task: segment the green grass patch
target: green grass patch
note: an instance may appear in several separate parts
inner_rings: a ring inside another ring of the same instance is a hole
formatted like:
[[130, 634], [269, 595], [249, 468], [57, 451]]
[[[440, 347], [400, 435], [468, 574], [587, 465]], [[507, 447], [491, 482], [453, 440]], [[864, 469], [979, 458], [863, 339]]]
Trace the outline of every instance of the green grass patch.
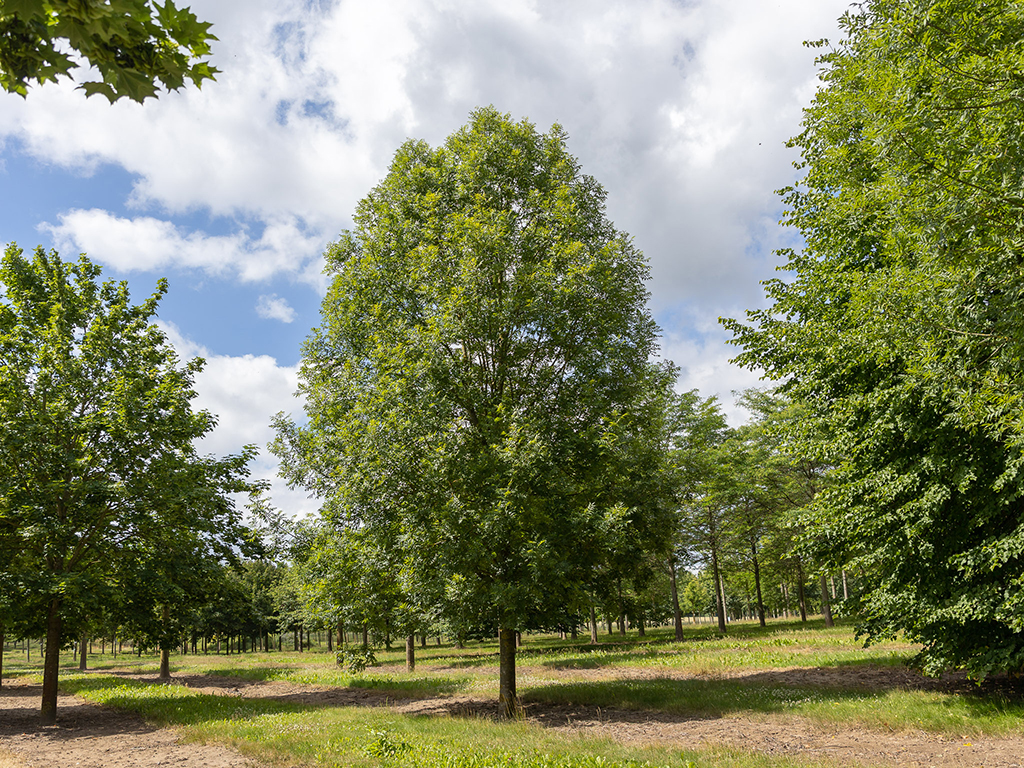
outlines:
[[275, 764], [311, 766], [367, 768], [591, 768], [757, 768], [817, 765], [813, 763], [750, 755], [737, 750], [694, 751], [663, 748], [633, 749], [605, 740], [562, 735], [527, 722], [496, 722], [484, 719], [401, 715], [387, 708], [319, 707], [240, 697], [213, 696], [195, 692], [181, 686], [149, 684], [115, 677], [71, 674], [63, 681], [62, 687], [92, 701], [138, 713], [159, 724], [177, 726], [187, 739], [230, 746], [253, 758]]
[[776, 715], [797, 715], [823, 722], [863, 726], [888, 730], [919, 729], [951, 735], [1019, 735], [1024, 732], [1024, 700], [978, 693], [950, 693], [899, 689], [869, 690], [783, 685], [740, 677], [724, 679], [682, 679], [660, 678], [572, 682], [530, 687], [523, 690], [524, 701], [595, 705], [600, 707], [658, 711], [698, 717], [716, 717], [739, 714]]

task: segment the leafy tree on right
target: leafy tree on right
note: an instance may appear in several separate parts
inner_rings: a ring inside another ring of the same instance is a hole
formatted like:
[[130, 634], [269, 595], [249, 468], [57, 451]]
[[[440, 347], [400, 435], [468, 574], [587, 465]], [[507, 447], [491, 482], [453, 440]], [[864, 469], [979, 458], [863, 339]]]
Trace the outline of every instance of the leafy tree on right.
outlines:
[[962, 667], [975, 676], [1024, 669], [1024, 511], [1021, 506], [1024, 423], [1022, 375], [1024, 318], [1019, 310], [1024, 279], [1024, 101], [1019, 97], [1024, 86], [1024, 17], [1012, 2], [870, 0], [842, 18], [846, 39], [820, 57], [821, 86], [792, 145], [801, 149], [803, 178], [783, 193], [788, 210], [784, 221], [803, 235], [804, 249], [787, 252], [786, 278], [765, 282], [771, 306], [748, 314], [748, 321], [724, 320], [743, 349], [739, 362], [763, 369], [809, 410], [797, 436], [830, 471], [829, 481], [807, 512], [808, 543], [836, 569], [854, 563], [874, 580], [855, 603], [869, 642], [902, 633], [925, 646], [919, 660], [926, 672]]

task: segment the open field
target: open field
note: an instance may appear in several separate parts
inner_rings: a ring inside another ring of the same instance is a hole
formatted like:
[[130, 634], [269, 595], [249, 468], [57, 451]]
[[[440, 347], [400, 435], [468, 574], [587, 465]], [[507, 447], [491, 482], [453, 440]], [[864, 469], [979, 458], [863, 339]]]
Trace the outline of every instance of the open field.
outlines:
[[[980, 687], [961, 679], [925, 680], [905, 666], [915, 649], [901, 641], [862, 649], [848, 626], [826, 630], [817, 623], [773, 622], [763, 631], [754, 624], [734, 623], [727, 638], [717, 638], [709, 626], [688, 627], [684, 643], [670, 642], [667, 629], [650, 631], [645, 639], [604, 635], [597, 646], [545, 637], [527, 637], [519, 655], [519, 684], [525, 707], [521, 722], [496, 722], [497, 644], [472, 642], [465, 648], [418, 646], [416, 671], [405, 672], [404, 648], [377, 652], [380, 665], [354, 675], [339, 669], [327, 653], [276, 652], [267, 654], [171, 656], [175, 686], [158, 684], [155, 656], [89, 657], [90, 672], [62, 671], [61, 724], [50, 730], [34, 726], [40, 676], [38, 653], [30, 662], [19, 652], [5, 654], [4, 709], [0, 710], [0, 763], [47, 754], [43, 744], [55, 744], [50, 765], [153, 765], [139, 761], [147, 743], [184, 750], [177, 758], [160, 752], [162, 764], [242, 765], [245, 757], [259, 764], [326, 766], [500, 766], [579, 768], [644, 765], [730, 767], [820, 765], [1024, 766], [1024, 700], [1003, 680]], [[130, 733], [136, 740], [131, 762], [112, 761]], [[103, 752], [90, 755], [87, 743], [91, 720]]]

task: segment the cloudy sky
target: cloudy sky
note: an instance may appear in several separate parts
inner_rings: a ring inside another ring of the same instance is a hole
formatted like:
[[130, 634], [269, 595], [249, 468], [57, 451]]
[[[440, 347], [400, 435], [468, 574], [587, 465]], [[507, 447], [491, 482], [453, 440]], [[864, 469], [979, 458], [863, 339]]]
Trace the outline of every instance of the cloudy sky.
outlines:
[[[69, 82], [31, 89], [28, 98], [0, 95], [0, 241], [58, 249], [67, 258], [84, 251], [114, 278], [127, 279], [139, 300], [150, 293], [159, 276], [171, 279], [159, 316], [179, 351], [209, 361], [198, 381], [199, 405], [220, 416], [219, 426], [202, 447], [212, 453], [236, 452], [243, 443], [267, 444], [272, 413], [302, 411], [293, 396], [301, 342], [319, 319], [322, 250], [350, 223], [355, 204], [382, 178], [396, 148], [409, 137], [437, 144], [465, 123], [473, 108], [490, 104], [545, 131], [556, 121], [568, 131], [570, 149], [608, 191], [608, 216], [643, 249], [652, 264], [651, 307], [663, 330], [662, 353], [682, 367], [679, 387], [721, 396], [735, 422], [744, 416], [731, 405], [731, 391], [758, 383], [755, 375], [733, 367], [717, 317], [736, 316], [764, 301], [758, 281], [771, 276], [777, 260], [771, 252], [794, 237], [776, 225], [782, 210], [773, 191], [793, 181], [795, 153], [785, 147], [817, 85], [813, 54], [802, 41], [839, 36], [836, 22], [849, 0], [220, 0], [193, 0], [194, 13], [213, 24], [218, 81], [139, 104], [88, 99]], [[315, 502], [276, 483], [273, 501], [294, 515], [316, 508]], [[255, 474], [273, 478], [274, 463], [264, 450]]]

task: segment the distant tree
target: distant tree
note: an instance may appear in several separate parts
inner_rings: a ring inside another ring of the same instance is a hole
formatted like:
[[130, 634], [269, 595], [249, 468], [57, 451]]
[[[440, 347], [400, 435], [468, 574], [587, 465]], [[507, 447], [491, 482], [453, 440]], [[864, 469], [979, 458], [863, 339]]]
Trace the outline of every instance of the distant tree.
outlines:
[[113, 102], [124, 97], [140, 102], [157, 94], [158, 89], [179, 90], [188, 78], [198, 87], [218, 73], [204, 58], [210, 54], [209, 42], [217, 39], [207, 31], [211, 24], [199, 21], [189, 8], [178, 8], [169, 0], [162, 5], [150, 0], [0, 0], [0, 87], [9, 92], [26, 96], [29, 84], [58, 80], [80, 66], [75, 54], [87, 65], [98, 70], [102, 80], [84, 82], [79, 86], [88, 95], [101, 94]]
[[766, 283], [770, 305], [748, 315], [748, 323], [728, 322], [744, 349], [739, 361], [765, 371], [806, 407], [807, 451], [832, 470], [805, 523], [817, 556], [833, 570], [850, 564], [872, 581], [858, 596], [859, 630], [873, 642], [901, 633], [924, 648], [918, 660], [928, 672], [963, 667], [976, 676], [1024, 669], [1024, 509], [1021, 504], [1024, 452], [1024, 330], [1021, 267], [1024, 185], [1024, 145], [1021, 141], [1024, 19], [1016, 2], [960, 0], [868, 0], [843, 17], [844, 40], [821, 55], [821, 87], [804, 116], [804, 131], [792, 141], [802, 154], [800, 183], [785, 192], [787, 223], [799, 230], [805, 248], [788, 253], [787, 276]]
[[15, 597], [7, 603], [19, 612], [22, 623], [47, 637], [43, 687], [42, 722], [55, 722], [59, 653], [66, 637], [77, 637], [76, 623], [86, 619], [89, 604], [116, 589], [110, 575], [140, 561], [137, 548], [158, 543], [176, 552], [202, 542], [204, 547], [229, 547], [238, 541], [237, 515], [226, 494], [246, 490], [245, 469], [251, 450], [223, 460], [198, 457], [192, 442], [214, 427], [210, 414], [191, 410], [193, 376], [202, 368], [201, 359], [181, 365], [160, 329], [150, 323], [167, 283], [161, 280], [156, 294], [138, 306], [131, 305], [126, 283], [96, 282], [101, 270], [83, 256], [77, 263], [62, 262], [57, 254], [37, 249], [31, 260], [12, 244], [0, 262], [0, 461], [0, 530], [4, 530], [0, 577]]
[[678, 512], [675, 535], [677, 555], [683, 553], [688, 565], [710, 567], [715, 590], [719, 632], [726, 633], [726, 617], [724, 597], [722, 590], [722, 558], [730, 536], [730, 516], [737, 502], [737, 485], [726, 444], [731, 432], [715, 397], [701, 399], [695, 390], [681, 395], [677, 407], [678, 413], [672, 441], [675, 472], [679, 486], [677, 490]]
[[[355, 230], [330, 247], [325, 257], [333, 281], [323, 305], [323, 325], [306, 341], [300, 381], [307, 400], [308, 425], [300, 427], [280, 419], [278, 448], [290, 480], [322, 492], [340, 512], [369, 531], [400, 532], [407, 573], [457, 588], [471, 605], [486, 605], [490, 624], [500, 630], [500, 699], [503, 712], [515, 712], [515, 631], [564, 617], [566, 607], [590, 604], [586, 586], [605, 554], [600, 531], [607, 514], [622, 507], [617, 478], [627, 470], [613, 446], [645, 431], [645, 398], [658, 377], [650, 364], [656, 329], [646, 306], [648, 267], [640, 252], [605, 218], [603, 190], [566, 150], [566, 135], [557, 125], [547, 135], [486, 107], [436, 150], [412, 140], [400, 148], [385, 179], [357, 207]], [[625, 505], [624, 524], [644, 528], [653, 508]]]

